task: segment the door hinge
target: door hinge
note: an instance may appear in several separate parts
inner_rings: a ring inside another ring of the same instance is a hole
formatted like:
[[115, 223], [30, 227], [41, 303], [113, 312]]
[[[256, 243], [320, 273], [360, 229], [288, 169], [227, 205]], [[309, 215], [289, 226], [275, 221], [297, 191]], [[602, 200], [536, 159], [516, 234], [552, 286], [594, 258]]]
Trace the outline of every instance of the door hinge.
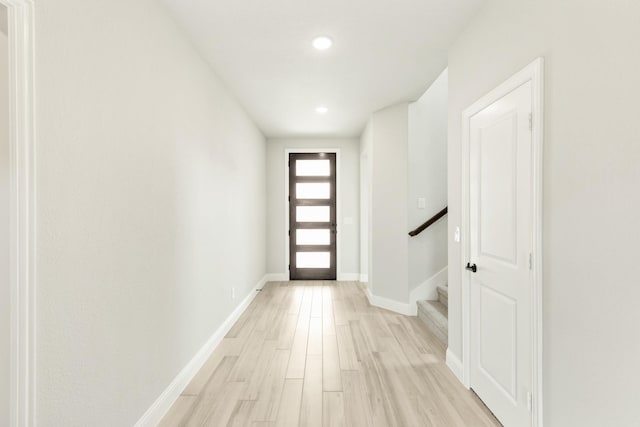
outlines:
[[290, 194], [288, 197], [288, 201], [290, 202]]
[[531, 392], [527, 392], [527, 408], [530, 413], [532, 410], [532, 396]]
[[533, 113], [529, 113], [529, 130], [532, 131], [533, 127]]
[[532, 254], [530, 252], [529, 257], [529, 270], [532, 270], [533, 264]]
[[290, 263], [288, 267], [289, 271], [291, 270], [291, 266]]

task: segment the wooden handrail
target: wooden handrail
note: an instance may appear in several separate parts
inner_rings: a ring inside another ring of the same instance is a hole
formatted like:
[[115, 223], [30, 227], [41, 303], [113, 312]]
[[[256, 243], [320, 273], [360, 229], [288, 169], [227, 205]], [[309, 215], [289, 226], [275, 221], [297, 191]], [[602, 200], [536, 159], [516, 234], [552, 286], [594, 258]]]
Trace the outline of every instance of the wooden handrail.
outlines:
[[448, 213], [448, 207], [445, 207], [445, 208], [436, 214], [431, 218], [428, 220], [423, 224], [414, 230], [408, 233], [410, 235], [409, 236], [413, 237], [419, 234], [426, 229], [436, 222]]

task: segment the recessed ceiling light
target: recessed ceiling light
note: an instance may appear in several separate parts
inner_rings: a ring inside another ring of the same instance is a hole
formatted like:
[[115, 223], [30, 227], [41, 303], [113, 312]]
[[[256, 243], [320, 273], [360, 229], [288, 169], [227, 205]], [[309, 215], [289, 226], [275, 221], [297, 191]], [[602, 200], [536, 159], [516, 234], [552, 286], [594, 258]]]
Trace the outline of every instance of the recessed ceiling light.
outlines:
[[312, 43], [314, 47], [315, 48], [319, 50], [324, 50], [328, 49], [332, 46], [333, 42], [332, 39], [326, 36], [319, 36], [315, 38], [314, 38]]
[[315, 111], [319, 114], [326, 114], [328, 112], [328, 108], [325, 106], [318, 106]]

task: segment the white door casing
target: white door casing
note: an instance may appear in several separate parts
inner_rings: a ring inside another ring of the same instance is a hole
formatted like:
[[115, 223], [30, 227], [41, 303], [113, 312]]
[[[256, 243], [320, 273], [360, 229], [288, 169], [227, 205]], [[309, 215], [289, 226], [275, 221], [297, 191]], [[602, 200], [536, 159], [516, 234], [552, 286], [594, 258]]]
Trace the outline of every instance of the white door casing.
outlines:
[[541, 90], [542, 60], [539, 59], [467, 109], [463, 115], [463, 171], [464, 175], [463, 208], [463, 262], [477, 265], [475, 273], [463, 268], [463, 382], [475, 391], [505, 426], [542, 426], [541, 367], [541, 214]]
[[10, 254], [11, 258], [10, 277], [11, 334], [10, 338], [11, 356], [10, 413], [10, 426], [35, 426], [35, 363], [36, 359], [35, 302], [35, 165], [34, 60], [34, 0], [0, 0], [8, 10], [10, 82], [10, 132], [11, 194], [9, 203], [11, 212], [10, 227], [11, 231]]

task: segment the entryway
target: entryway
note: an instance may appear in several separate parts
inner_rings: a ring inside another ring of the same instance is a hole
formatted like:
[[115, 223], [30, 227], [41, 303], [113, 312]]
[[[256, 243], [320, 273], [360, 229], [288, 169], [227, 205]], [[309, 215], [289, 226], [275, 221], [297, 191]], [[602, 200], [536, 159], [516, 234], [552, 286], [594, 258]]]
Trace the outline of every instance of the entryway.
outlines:
[[336, 153], [290, 153], [288, 162], [289, 170], [289, 245], [290, 263], [289, 268], [291, 280], [335, 280], [337, 276], [337, 253], [336, 168]]

